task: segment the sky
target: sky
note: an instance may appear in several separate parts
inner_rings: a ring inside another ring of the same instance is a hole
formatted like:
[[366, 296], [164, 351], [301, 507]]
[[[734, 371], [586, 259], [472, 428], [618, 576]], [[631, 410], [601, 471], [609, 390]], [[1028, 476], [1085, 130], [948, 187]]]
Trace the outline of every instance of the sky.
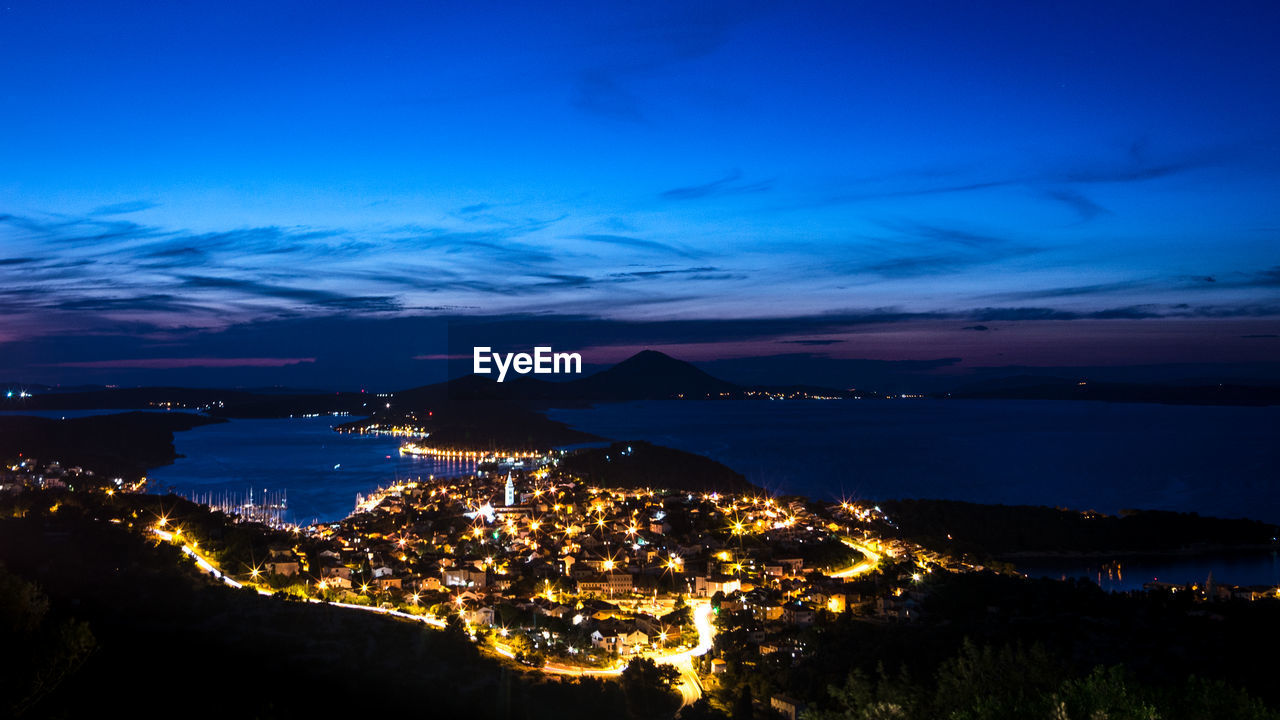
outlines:
[[653, 347], [739, 378], [852, 386], [1022, 371], [1280, 377], [1280, 60], [1274, 41], [1280, 10], [1274, 3], [530, 3], [79, 3], [11, 1], [0, 8], [0, 379], [6, 382], [406, 387], [453, 372], [475, 344], [516, 350], [551, 343], [597, 367]]

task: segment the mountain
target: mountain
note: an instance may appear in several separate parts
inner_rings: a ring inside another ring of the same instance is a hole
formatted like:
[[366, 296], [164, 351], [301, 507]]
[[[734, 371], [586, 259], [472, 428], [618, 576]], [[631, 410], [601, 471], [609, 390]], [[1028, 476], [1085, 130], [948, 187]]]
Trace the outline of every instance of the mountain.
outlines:
[[715, 397], [740, 391], [740, 386], [716, 378], [690, 364], [653, 350], [644, 350], [614, 366], [590, 376], [567, 383], [573, 392], [593, 402], [611, 402], [662, 399], [677, 397], [694, 398]]

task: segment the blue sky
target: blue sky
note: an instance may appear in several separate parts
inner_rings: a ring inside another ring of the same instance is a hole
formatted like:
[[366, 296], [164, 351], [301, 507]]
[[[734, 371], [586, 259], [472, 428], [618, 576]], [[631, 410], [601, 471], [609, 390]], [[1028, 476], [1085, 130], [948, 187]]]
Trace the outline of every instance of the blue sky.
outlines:
[[[506, 323], [494, 346], [562, 340], [606, 363], [646, 345], [705, 362], [782, 355], [798, 360], [938, 361], [952, 367], [1266, 363], [1280, 358], [1280, 56], [1273, 43], [1280, 11], [1270, 3], [1076, 3], [1053, 8], [1023, 3], [640, 4], [140, 3], [13, 3], [0, 10], [0, 351], [0, 376], [37, 383], [182, 378], [221, 382], [284, 381], [303, 364], [313, 382], [357, 383], [384, 361], [398, 382], [414, 380], [445, 334], [484, 342], [484, 328]], [[357, 337], [376, 362], [338, 361], [332, 345]]]

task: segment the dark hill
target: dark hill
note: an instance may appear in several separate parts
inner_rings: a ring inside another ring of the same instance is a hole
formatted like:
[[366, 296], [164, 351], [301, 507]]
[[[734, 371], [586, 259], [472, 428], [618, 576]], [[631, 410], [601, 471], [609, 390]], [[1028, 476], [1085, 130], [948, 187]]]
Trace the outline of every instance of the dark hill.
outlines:
[[1182, 405], [1263, 406], [1280, 404], [1280, 388], [1224, 384], [1200, 386], [1089, 382], [1050, 378], [1017, 377], [1001, 381], [989, 381], [952, 392], [949, 397], [963, 399], [1018, 399], [1071, 400]]
[[551, 420], [539, 413], [503, 399], [479, 397], [469, 398], [450, 397], [427, 413], [416, 413], [418, 426], [425, 428], [430, 434], [426, 444], [453, 449], [485, 451], [497, 449], [506, 450], [545, 450], [555, 447], [599, 440], [597, 436], [571, 429], [565, 424]]
[[173, 445], [173, 433], [222, 420], [184, 413], [132, 412], [61, 420], [27, 416], [0, 416], [0, 459], [12, 459], [19, 455], [44, 461], [58, 461], [65, 467], [80, 466], [102, 476], [135, 478], [145, 474], [148, 469], [169, 464], [178, 456]]
[[561, 472], [598, 486], [618, 488], [659, 488], [701, 492], [705, 491], [744, 492], [756, 489], [741, 475], [726, 466], [702, 456], [644, 442], [617, 442], [605, 448], [596, 448], [579, 451], [567, 456], [560, 464]]
[[660, 399], [682, 396], [688, 398], [716, 396], [741, 390], [739, 386], [716, 378], [686, 362], [678, 360], [657, 351], [645, 350], [610, 368], [584, 378], [567, 383], [571, 392], [590, 402], [609, 402]]

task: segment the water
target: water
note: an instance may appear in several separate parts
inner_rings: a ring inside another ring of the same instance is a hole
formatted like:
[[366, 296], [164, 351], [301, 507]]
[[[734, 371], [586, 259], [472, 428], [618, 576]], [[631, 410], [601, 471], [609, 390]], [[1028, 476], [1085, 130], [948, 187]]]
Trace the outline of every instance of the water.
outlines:
[[199, 427], [175, 434], [175, 448], [183, 457], [148, 474], [153, 492], [171, 489], [183, 495], [224, 491], [243, 494], [250, 488], [288, 491], [289, 519], [301, 523], [342, 519], [353, 510], [357, 493], [368, 493], [398, 480], [434, 475], [457, 475], [473, 472], [474, 464], [463, 461], [399, 455], [400, 439], [388, 436], [336, 433], [332, 428], [351, 418], [320, 417], [258, 420], [238, 420]]
[[[1040, 401], [661, 401], [553, 411], [549, 415], [576, 428], [619, 439], [641, 439], [706, 455], [735, 468], [760, 487], [822, 499], [926, 497], [993, 503], [1042, 504], [1114, 512], [1127, 507], [1189, 511], [1225, 517], [1250, 517], [1280, 523], [1280, 408], [1199, 407]], [[470, 464], [398, 455], [398, 438], [333, 433], [334, 417], [267, 420], [236, 420], [175, 433], [176, 451], [186, 456], [150, 473], [155, 491], [171, 488], [184, 493], [287, 490], [293, 521], [335, 520], [351, 512], [356, 493], [367, 493], [398, 478], [471, 472]], [[1154, 578], [1171, 582], [1202, 582], [1211, 569], [1218, 582], [1248, 585], [1280, 582], [1274, 554], [1124, 560], [1122, 573], [1108, 576], [1098, 560], [1046, 560], [1018, 563], [1023, 572], [1045, 577], [1090, 577], [1112, 589], [1133, 589]], [[100, 411], [56, 411], [25, 414], [62, 418], [104, 413]]]
[[[1123, 508], [1161, 509], [1280, 522], [1280, 408], [1202, 407], [1048, 401], [945, 401], [923, 399], [892, 401], [773, 401], [647, 402], [553, 411], [550, 415], [572, 427], [618, 439], [644, 440], [712, 457], [766, 489], [825, 499], [947, 498], [974, 502], [1060, 506], [1114, 513]], [[1211, 570], [1217, 582], [1241, 585], [1280, 584], [1280, 566], [1274, 552], [1127, 559], [1104, 568], [1104, 560], [1080, 559], [1027, 560], [1016, 564], [1022, 572], [1039, 577], [1088, 577], [1110, 590], [1140, 589], [1145, 582], [1203, 583]]]
[[1020, 571], [1030, 576], [1057, 579], [1085, 577], [1107, 590], [1117, 591], [1140, 590], [1145, 583], [1156, 581], [1180, 584], [1197, 584], [1204, 586], [1211, 572], [1215, 582], [1245, 586], [1280, 587], [1280, 554], [1273, 552], [1244, 552], [1239, 554], [1184, 557], [1142, 557], [1113, 560], [1091, 559], [1051, 559], [1031, 560], [1015, 563]]
[[1114, 513], [1124, 508], [1175, 510], [1224, 517], [1247, 517], [1280, 523], [1280, 407], [1256, 408], [1175, 406], [1089, 402], [917, 400], [807, 401], [658, 401], [553, 411], [550, 416], [573, 427], [617, 439], [644, 440], [712, 457], [745, 475], [752, 482], [767, 489], [825, 499], [945, 498], [985, 503], [1050, 505]]

